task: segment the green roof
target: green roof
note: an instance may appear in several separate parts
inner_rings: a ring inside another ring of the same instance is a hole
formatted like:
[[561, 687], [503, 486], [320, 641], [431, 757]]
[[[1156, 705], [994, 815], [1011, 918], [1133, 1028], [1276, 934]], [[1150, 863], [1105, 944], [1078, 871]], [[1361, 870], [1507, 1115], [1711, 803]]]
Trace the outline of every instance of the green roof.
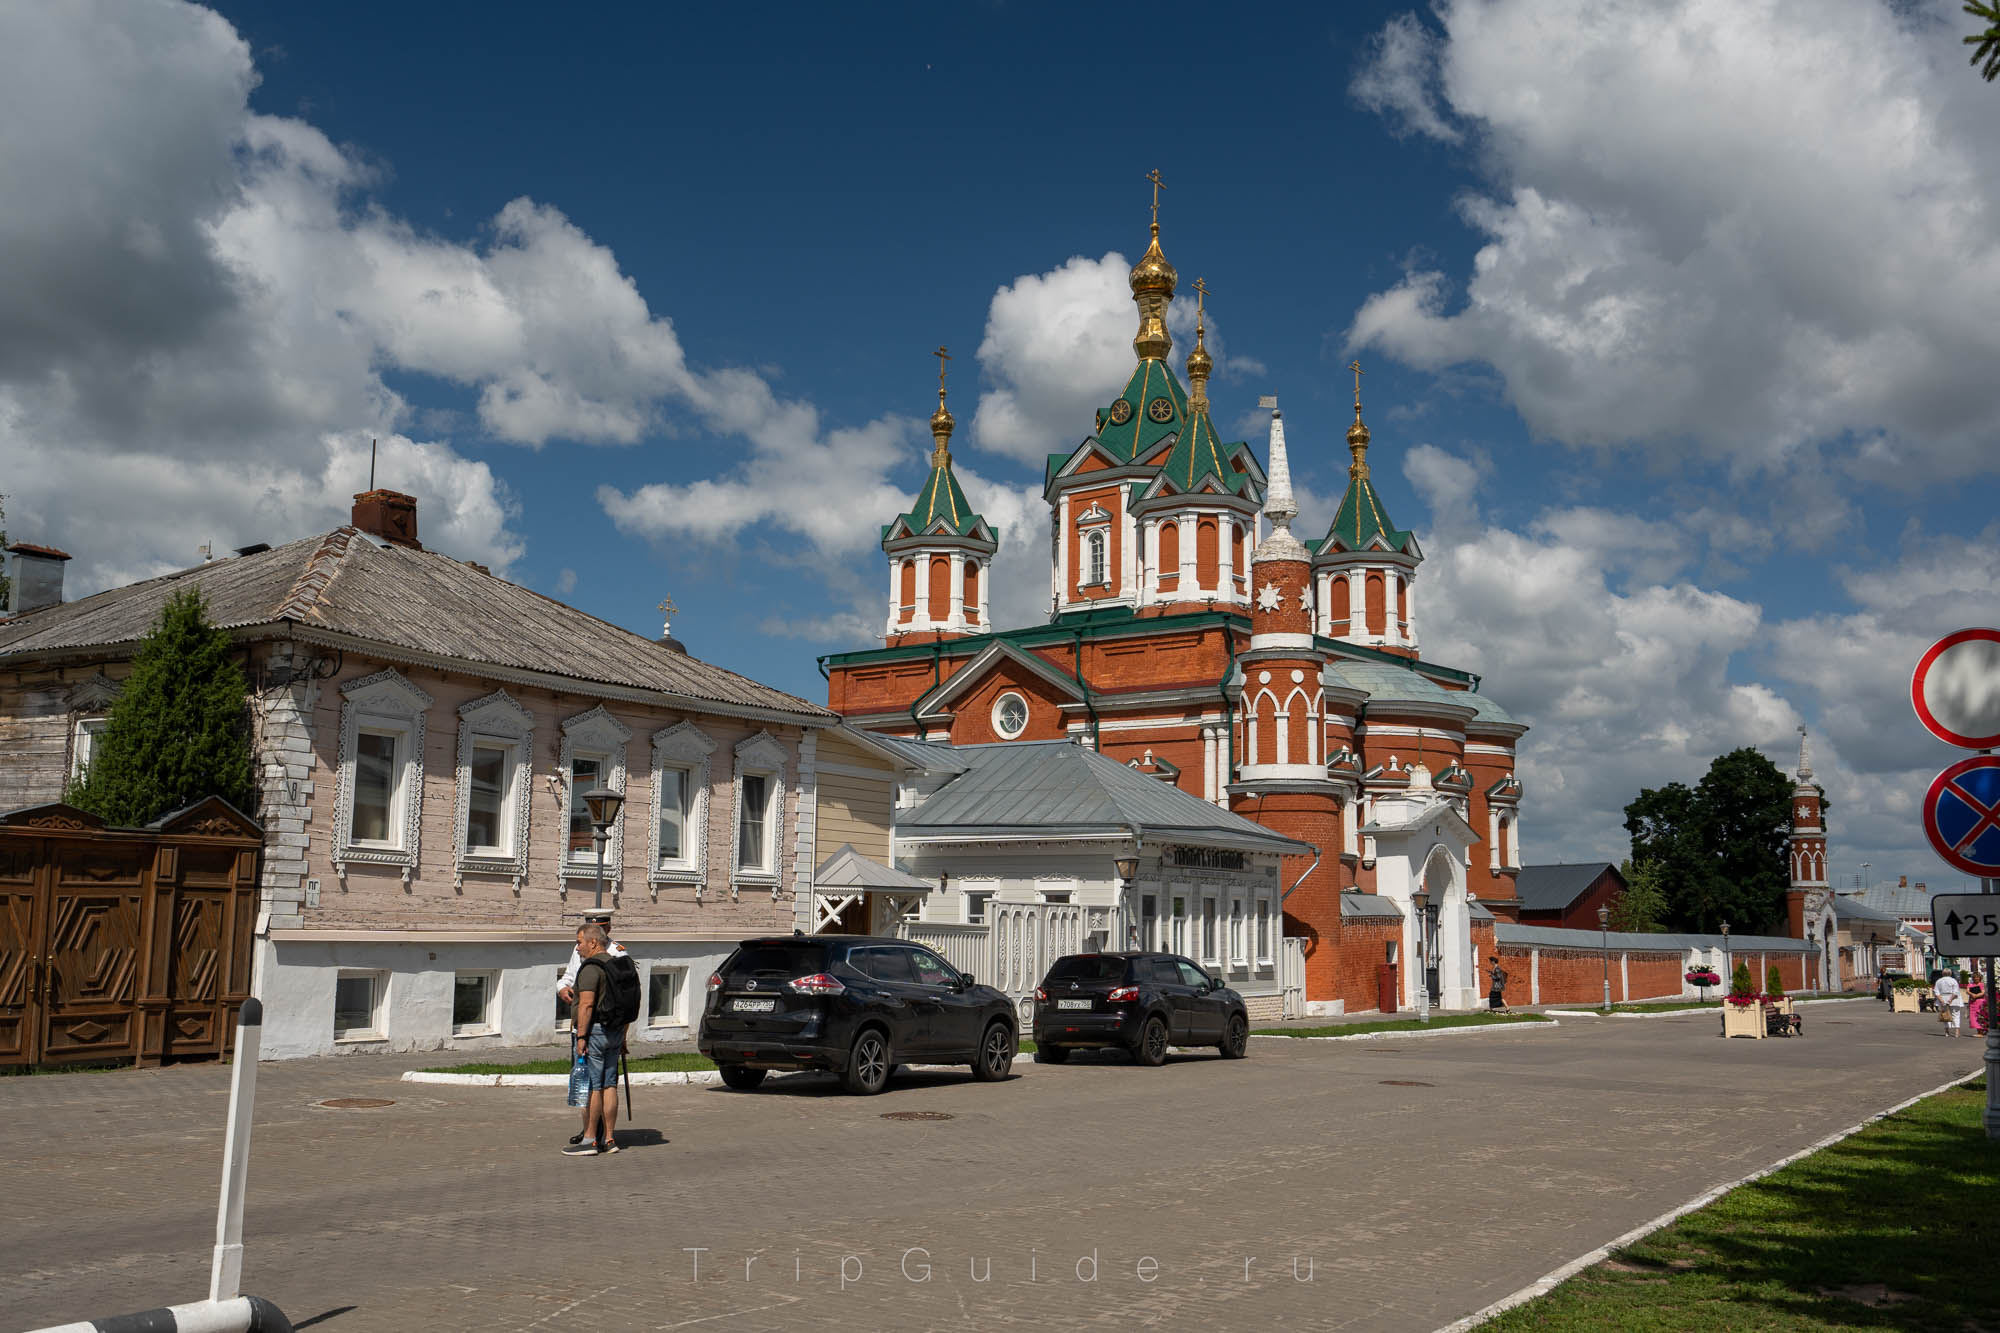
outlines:
[[1411, 531], [1396, 528], [1388, 517], [1369, 478], [1363, 476], [1352, 479], [1327, 535], [1314, 549], [1319, 553], [1342, 550], [1358, 551], [1367, 548], [1378, 535], [1390, 549], [1413, 554], [1414, 537]]
[[1182, 432], [1161, 469], [1161, 474], [1178, 492], [1191, 493], [1198, 489], [1204, 478], [1212, 474], [1225, 492], [1242, 494], [1251, 483], [1247, 473], [1230, 467], [1228, 460], [1241, 443], [1230, 444], [1220, 441], [1206, 408], [1194, 415], [1187, 429]]
[[935, 467], [909, 512], [902, 514], [883, 530], [884, 541], [900, 525], [914, 535], [930, 532], [942, 521], [954, 535], [969, 535], [984, 522], [981, 516], [972, 510], [947, 461]]
[[[1189, 416], [1187, 394], [1172, 371], [1162, 360], [1142, 359], [1136, 366], [1123, 393], [1104, 412], [1095, 438], [1106, 452], [1126, 463], [1147, 457], [1164, 438], [1186, 431]], [[1172, 408], [1163, 421], [1153, 418], [1152, 403], [1164, 398]], [[1118, 401], [1130, 405], [1124, 421], [1118, 422]]]

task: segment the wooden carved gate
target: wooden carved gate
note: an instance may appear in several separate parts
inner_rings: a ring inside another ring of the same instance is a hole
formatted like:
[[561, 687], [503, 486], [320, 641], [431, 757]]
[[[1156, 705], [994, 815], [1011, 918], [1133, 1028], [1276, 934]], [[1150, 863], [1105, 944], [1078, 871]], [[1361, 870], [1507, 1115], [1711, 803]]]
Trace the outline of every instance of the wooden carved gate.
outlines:
[[215, 1058], [229, 1049], [236, 1011], [248, 994], [250, 943], [257, 903], [258, 826], [222, 800], [212, 798], [143, 829], [113, 829], [90, 814], [59, 804], [0, 814], [0, 1065]]

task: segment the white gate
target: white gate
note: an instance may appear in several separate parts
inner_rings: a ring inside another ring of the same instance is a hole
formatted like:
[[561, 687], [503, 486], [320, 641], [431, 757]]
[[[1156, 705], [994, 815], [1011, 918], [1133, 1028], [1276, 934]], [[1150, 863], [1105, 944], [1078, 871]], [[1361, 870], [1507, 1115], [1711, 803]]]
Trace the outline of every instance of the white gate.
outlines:
[[1034, 990], [1056, 958], [1084, 950], [1089, 909], [1077, 904], [1039, 903], [1007, 903], [987, 902], [985, 925], [906, 921], [898, 927], [900, 936], [935, 950], [959, 970], [973, 974], [977, 981], [1000, 989], [1014, 1002], [1025, 1024], [1031, 1017]]
[[960, 972], [971, 974], [977, 982], [991, 983], [990, 936], [984, 925], [906, 920], [899, 924], [898, 933], [901, 938], [920, 944], [936, 952]]
[[1282, 996], [1282, 1017], [1287, 1019], [1304, 1017], [1306, 1012], [1305, 941], [1303, 937], [1286, 937], [1281, 940], [1278, 975]]

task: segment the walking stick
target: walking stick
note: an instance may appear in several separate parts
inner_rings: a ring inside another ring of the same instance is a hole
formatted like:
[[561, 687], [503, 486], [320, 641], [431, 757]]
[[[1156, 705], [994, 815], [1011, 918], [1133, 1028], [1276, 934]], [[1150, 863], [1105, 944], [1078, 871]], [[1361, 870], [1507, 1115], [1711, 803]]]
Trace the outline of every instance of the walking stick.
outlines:
[[629, 1068], [625, 1049], [621, 1045], [620, 1058], [620, 1069], [625, 1087], [625, 1118], [629, 1124], [631, 1117], [631, 1086], [629, 1078]]

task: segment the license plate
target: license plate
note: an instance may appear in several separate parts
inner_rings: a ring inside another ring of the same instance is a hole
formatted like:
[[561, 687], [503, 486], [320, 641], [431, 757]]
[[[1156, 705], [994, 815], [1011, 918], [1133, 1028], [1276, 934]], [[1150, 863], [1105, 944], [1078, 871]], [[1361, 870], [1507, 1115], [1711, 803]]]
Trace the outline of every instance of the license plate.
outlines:
[[1088, 999], [1059, 999], [1057, 1006], [1059, 1010], [1087, 1010], [1091, 1008], [1093, 1002]]
[[765, 998], [747, 999], [739, 998], [732, 1001], [732, 1011], [737, 1012], [766, 1013], [774, 1011], [776, 1002], [774, 998]]

